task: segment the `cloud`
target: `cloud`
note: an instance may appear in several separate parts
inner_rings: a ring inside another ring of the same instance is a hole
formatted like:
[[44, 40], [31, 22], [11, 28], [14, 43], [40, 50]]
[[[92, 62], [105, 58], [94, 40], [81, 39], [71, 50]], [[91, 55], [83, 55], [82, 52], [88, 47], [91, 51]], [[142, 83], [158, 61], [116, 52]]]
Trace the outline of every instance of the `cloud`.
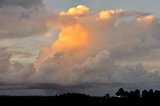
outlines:
[[72, 81], [78, 81], [75, 83], [94, 83], [92, 82], [99, 83], [129, 83], [127, 84], [142, 83], [154, 82], [158, 80], [159, 80], [159, 74], [155, 73], [151, 73], [146, 70], [142, 64], [138, 64], [129, 66], [125, 66], [117, 65], [115, 60], [111, 57], [110, 53], [104, 50], [104, 51], [99, 52], [95, 57], [89, 57], [89, 58], [85, 60], [85, 62], [79, 65], [75, 65], [73, 68], [73, 72], [71, 72], [71, 76], [68, 78], [73, 78]]
[[41, 35], [47, 31], [48, 30], [47, 23], [49, 21], [50, 17], [49, 13], [44, 7], [42, 0], [1, 0], [0, 3], [0, 16], [1, 14], [0, 21], [0, 25], [1, 23], [0, 30], [0, 38], [14, 38], [27, 37], [35, 35]]
[[33, 7], [31, 6], [35, 7], [39, 7], [43, 6], [43, 0], [26, 0], [28, 1], [24, 0], [1, 0], [0, 2], [0, 6], [21, 6], [25, 8], [28, 7]]
[[116, 60], [114, 60], [109, 52], [105, 50], [104, 50], [102, 51], [101, 51], [93, 57], [89, 57], [82, 63], [71, 63], [67, 63], [68, 61], [62, 57], [64, 56], [62, 55], [58, 55], [58, 57], [53, 58], [47, 61], [42, 65], [40, 70], [35, 78], [37, 82], [46, 82], [58, 84], [63, 85], [73, 85], [89, 83], [96, 83], [109, 84], [116, 83], [131, 84], [142, 83], [147, 84], [149, 81], [154, 86], [155, 83], [159, 82], [159, 76], [160, 74], [156, 72], [151, 72], [145, 68], [142, 64], [139, 64], [124, 66], [116, 64]]
[[121, 9], [117, 9], [115, 10], [111, 10], [101, 11], [99, 14], [99, 19], [102, 20], [106, 20], [112, 18], [113, 15], [114, 17], [117, 13], [119, 15], [123, 13], [123, 10]]
[[89, 10], [89, 8], [83, 5], [78, 5], [80, 6], [74, 7], [69, 9], [68, 12], [62, 12], [64, 11], [60, 12], [59, 16], [60, 15], [62, 16], [71, 15], [82, 15], [88, 12]]
[[3, 47], [0, 47], [0, 62], [1, 60], [0, 67], [0, 76], [9, 70], [10, 62], [11, 54], [7, 52], [7, 48]]
[[10, 61], [11, 58], [13, 54], [4, 47], [1, 47], [0, 50], [0, 62], [1, 60], [0, 67], [0, 78], [1, 82], [15, 83], [20, 82], [26, 82], [31, 81], [32, 75], [34, 74], [35, 70], [33, 66], [33, 64], [25, 64], [24, 66], [24, 64], [12, 61]]
[[[86, 13], [86, 15], [78, 16], [73, 15], [66, 17], [60, 14], [58, 15], [54, 25], [57, 25], [61, 31], [58, 36], [58, 39], [49, 46], [42, 49], [38, 60], [35, 64], [36, 67], [38, 67], [36, 73], [37, 73], [35, 78], [40, 82], [43, 81], [66, 85], [84, 83], [126, 83], [155, 82], [159, 81], [159, 74], [153, 72], [144, 65], [146, 61], [152, 61], [158, 57], [159, 53], [159, 43], [158, 39], [159, 29], [159, 20], [152, 15], [148, 13], [139, 12], [127, 11], [120, 9], [115, 10], [106, 10], [99, 13], [98, 15]], [[104, 12], [104, 16], [109, 14], [109, 21], [105, 18], [103, 21], [100, 19], [100, 13], [102, 14]], [[87, 39], [82, 39], [84, 34]], [[144, 24], [143, 20], [149, 24]], [[84, 41], [87, 46], [83, 45]], [[138, 20], [141, 21], [141, 22], [136, 21]]]
[[137, 18], [137, 22], [142, 22], [143, 23], [147, 22], [151, 22], [155, 20], [155, 16], [153, 15], [150, 15], [146, 16]]
[[1, 78], [2, 78], [1, 81], [9, 83], [14, 83], [29, 82], [34, 82], [34, 80], [32, 78], [34, 77], [35, 71], [35, 70], [32, 64], [24, 64], [26, 65], [17, 62], [13, 62], [10, 66], [9, 71], [8, 71], [4, 74], [3, 75]]
[[[38, 82], [53, 83], [61, 85], [74, 85], [88, 83], [123, 83], [130, 84], [145, 83], [145, 84], [149, 82], [153, 85], [160, 81], [159, 77], [159, 68], [149, 68], [145, 64], [148, 62], [158, 61], [160, 54], [159, 31], [160, 29], [159, 19], [150, 13], [146, 13], [134, 11], [126, 11], [121, 9], [113, 10], [105, 10], [95, 14], [89, 12], [89, 8], [85, 6], [79, 5], [81, 6], [74, 7], [70, 9], [66, 12], [63, 11], [57, 14], [53, 20], [53, 22], [50, 22], [50, 28], [58, 28], [61, 32], [57, 35], [57, 39], [53, 41], [50, 45], [42, 48], [39, 54], [39, 56], [36, 62], [32, 64], [21, 64], [13, 62], [10, 66], [9, 71], [2, 76], [5, 81], [25, 81]], [[34, 22], [36, 29], [39, 25], [37, 19], [36, 17]], [[21, 36], [18, 32], [16, 28], [15, 32], [17, 32], [16, 36]], [[31, 13], [35, 13], [37, 18], [37, 10]], [[31, 18], [33, 14], [26, 20], [35, 18]], [[29, 27], [32, 24], [28, 24]], [[23, 30], [20, 29], [23, 33], [24, 34]], [[158, 71], [152, 71], [157, 69]], [[40, 31], [37, 29], [38, 33]]]

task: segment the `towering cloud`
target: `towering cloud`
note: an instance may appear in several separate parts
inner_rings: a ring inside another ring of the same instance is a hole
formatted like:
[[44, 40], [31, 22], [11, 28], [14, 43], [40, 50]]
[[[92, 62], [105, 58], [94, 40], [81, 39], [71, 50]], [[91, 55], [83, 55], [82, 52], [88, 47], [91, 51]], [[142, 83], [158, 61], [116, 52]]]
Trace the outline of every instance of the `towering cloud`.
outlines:
[[[51, 44], [50, 46], [46, 47], [41, 50], [39, 58], [35, 64], [36, 70], [37, 68], [35, 79], [41, 82], [50, 82], [65, 85], [85, 83], [122, 83], [137, 83], [144, 82], [142, 83], [150, 82], [154, 83], [159, 82], [159, 73], [152, 71], [156, 68], [149, 68], [145, 65], [148, 61], [152, 62], [155, 58], [156, 59], [159, 53], [159, 43], [157, 38], [159, 33], [158, 28], [159, 24], [158, 19], [154, 16], [150, 14], [146, 13], [129, 11], [125, 11], [121, 9], [113, 10], [107, 10], [99, 12], [100, 13], [96, 15], [87, 13], [89, 9], [86, 8], [87, 12], [78, 12], [81, 10], [80, 7], [88, 8], [84, 6], [77, 7], [71, 8], [68, 12], [61, 12], [54, 21], [54, 25], [59, 27], [61, 31], [58, 36], [58, 39]], [[75, 10], [71, 13], [71, 9]]]
[[[11, 37], [30, 36], [47, 31], [48, 27], [50, 29], [58, 28], [60, 32], [58, 33], [56, 41], [55, 38], [52, 43], [46, 47], [42, 47], [36, 62], [32, 64], [21, 64], [14, 62], [10, 65], [9, 70], [6, 74], [3, 70], [0, 78], [6, 81], [10, 81], [14, 79], [14, 81], [31, 81], [40, 82], [55, 83], [63, 85], [67, 85], [87, 83], [130, 83], [128, 84], [136, 83], [136, 84], [141, 82], [145, 83], [150, 82], [154, 85], [155, 83], [160, 82], [159, 75], [159, 69], [153, 66], [155, 61], [159, 61], [160, 51], [160, 39], [159, 34], [160, 26], [159, 19], [152, 14], [134, 11], [126, 11], [121, 9], [113, 10], [105, 10], [95, 14], [89, 12], [89, 7], [81, 5], [71, 8], [67, 12], [63, 11], [59, 13], [50, 21], [50, 17], [43, 11], [47, 11], [43, 7], [42, 2], [34, 1], [35, 2], [28, 1], [28, 5], [24, 6], [23, 5], [24, 2], [18, 2], [14, 4], [10, 4], [11, 1], [6, 1], [3, 7], [1, 4], [1, 11], [4, 15], [1, 17], [6, 18], [7, 21], [1, 21], [5, 26], [0, 29], [0, 37]], [[6, 17], [11, 16], [15, 16], [11, 20]], [[3, 58], [8, 64], [9, 59], [7, 57], [6, 60]], [[5, 14], [10, 12], [13, 13], [13, 12], [17, 15], [11, 14]], [[10, 27], [9, 25], [17, 26], [17, 28]], [[8, 9], [13, 7], [13, 10]], [[16, 71], [17, 68], [20, 71]], [[9, 4], [6, 6], [7, 2]], [[47, 22], [47, 26], [45, 26]]]

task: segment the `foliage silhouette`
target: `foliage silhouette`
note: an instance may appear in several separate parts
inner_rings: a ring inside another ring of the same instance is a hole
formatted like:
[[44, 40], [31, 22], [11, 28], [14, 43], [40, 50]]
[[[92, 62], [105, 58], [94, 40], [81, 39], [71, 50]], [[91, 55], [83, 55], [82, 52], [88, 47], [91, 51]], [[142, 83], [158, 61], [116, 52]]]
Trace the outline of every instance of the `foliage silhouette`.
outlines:
[[154, 92], [151, 88], [149, 91], [145, 90], [142, 91], [142, 93], [137, 89], [133, 91], [126, 91], [122, 88], [121, 88], [116, 92], [116, 96], [111, 96], [108, 94], [102, 97], [90, 96], [85, 94], [75, 93], [65, 93], [61, 95], [49, 96], [48, 97], [44, 96], [0, 96], [0, 104], [3, 105], [9, 104], [10, 105], [14, 105], [12, 104], [19, 105], [56, 105], [54, 104], [63, 105], [61, 104], [70, 105], [94, 105], [101, 106], [99, 105], [106, 106], [126, 106], [130, 106], [149, 105], [160, 105], [160, 91], [156, 90]]

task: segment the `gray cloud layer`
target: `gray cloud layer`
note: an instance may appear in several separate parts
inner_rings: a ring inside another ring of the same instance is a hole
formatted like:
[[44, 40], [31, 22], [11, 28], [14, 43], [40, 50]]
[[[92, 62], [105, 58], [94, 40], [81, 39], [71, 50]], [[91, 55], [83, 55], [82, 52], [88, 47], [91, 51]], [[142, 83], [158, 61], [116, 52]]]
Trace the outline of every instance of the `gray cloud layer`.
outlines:
[[24, 8], [33, 6], [34, 7], [42, 7], [43, 5], [43, 0], [0, 0], [0, 6], [20, 6], [24, 7]]
[[1, 14], [0, 21], [0, 25], [1, 23], [0, 30], [0, 38], [12, 38], [23, 37], [27, 37], [35, 35], [42, 35], [48, 29], [47, 26], [47, 22], [49, 19], [50, 18], [49, 14], [50, 13], [45, 10], [42, 0], [0, 0], [0, 16]]

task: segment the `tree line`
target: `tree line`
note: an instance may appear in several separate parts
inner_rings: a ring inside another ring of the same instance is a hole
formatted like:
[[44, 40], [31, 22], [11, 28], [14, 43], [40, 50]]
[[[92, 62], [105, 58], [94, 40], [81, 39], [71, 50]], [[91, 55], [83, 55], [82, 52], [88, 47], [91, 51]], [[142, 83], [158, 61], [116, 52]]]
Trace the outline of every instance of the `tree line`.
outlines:
[[115, 96], [110, 96], [110, 94], [106, 94], [105, 96], [100, 97], [96, 96], [92, 96], [84, 94], [78, 93], [65, 93], [61, 95], [50, 96], [46, 97], [48, 96], [0, 96], [0, 104], [5, 104], [14, 105], [12, 104], [21, 105], [46, 105], [44, 106], [51, 105], [56, 105], [54, 104], [63, 105], [61, 104], [70, 105], [89, 105], [94, 106], [92, 105], [103, 106], [134, 106], [147, 105], [156, 106], [160, 105], [160, 91], [151, 89], [149, 90], [145, 90], [141, 91], [137, 89], [133, 91], [129, 91], [125, 90], [122, 88], [120, 88], [115, 94]]

